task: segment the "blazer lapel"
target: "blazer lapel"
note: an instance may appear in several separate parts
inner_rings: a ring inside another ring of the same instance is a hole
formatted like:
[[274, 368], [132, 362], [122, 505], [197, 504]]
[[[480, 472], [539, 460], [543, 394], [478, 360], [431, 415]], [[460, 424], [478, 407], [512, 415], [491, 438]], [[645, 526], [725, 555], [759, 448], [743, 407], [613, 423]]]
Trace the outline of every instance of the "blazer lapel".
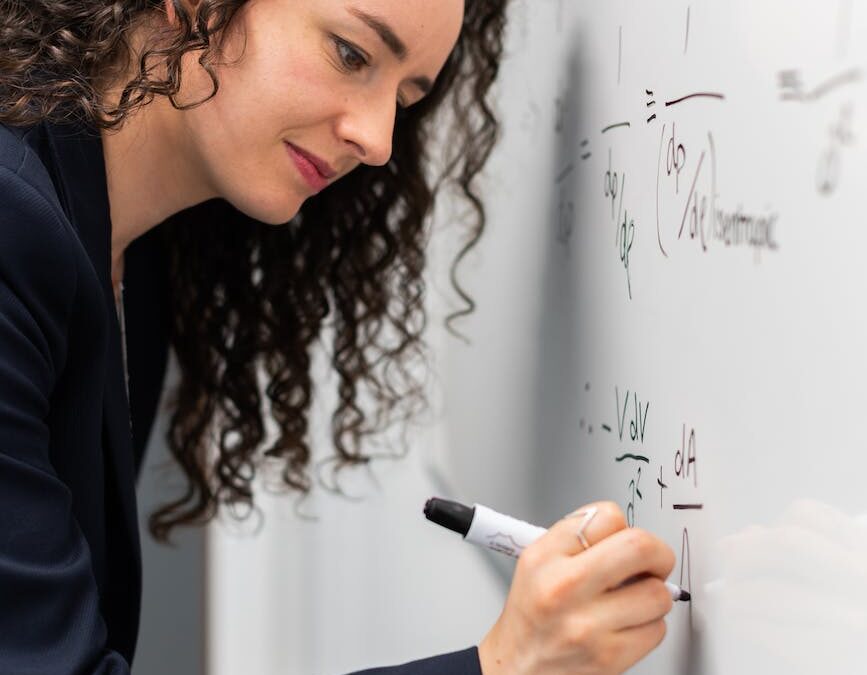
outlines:
[[134, 650], [138, 622], [141, 581], [141, 561], [135, 489], [135, 477], [130, 415], [124, 375], [120, 328], [111, 282], [111, 224], [102, 144], [98, 129], [74, 123], [59, 125], [46, 124], [49, 142], [57, 162], [60, 197], [69, 218], [89, 256], [101, 286], [108, 316], [107, 363], [103, 405], [103, 446], [106, 454], [107, 474], [115, 479], [106, 486], [106, 511], [107, 543], [111, 551], [110, 558], [119, 563], [110, 570], [112, 591], [104, 599], [110, 612], [135, 617], [129, 622], [130, 634], [116, 637], [129, 645], [131, 654]]

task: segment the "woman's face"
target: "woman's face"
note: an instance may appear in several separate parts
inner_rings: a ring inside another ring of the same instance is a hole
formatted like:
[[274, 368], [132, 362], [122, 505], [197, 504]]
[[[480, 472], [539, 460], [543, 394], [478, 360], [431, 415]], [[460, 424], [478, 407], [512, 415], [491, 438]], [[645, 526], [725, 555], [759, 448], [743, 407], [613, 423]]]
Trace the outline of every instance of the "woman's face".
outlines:
[[[463, 20], [464, 0], [249, 0], [239, 11], [224, 41], [224, 55], [216, 69], [220, 89], [213, 99], [180, 115], [183, 136], [208, 188], [248, 215], [267, 224], [284, 224], [296, 214], [305, 199], [361, 164], [384, 165], [390, 158], [396, 106], [408, 106], [420, 100], [435, 79], [457, 39]], [[181, 105], [198, 101], [212, 91], [211, 79], [196, 62], [198, 53], [185, 54], [183, 87], [176, 99]]]

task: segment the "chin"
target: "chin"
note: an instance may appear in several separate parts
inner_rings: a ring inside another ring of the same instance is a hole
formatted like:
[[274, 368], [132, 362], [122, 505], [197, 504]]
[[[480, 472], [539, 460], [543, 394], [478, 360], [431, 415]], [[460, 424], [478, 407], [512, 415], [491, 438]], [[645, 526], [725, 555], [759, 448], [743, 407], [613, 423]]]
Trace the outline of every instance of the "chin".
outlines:
[[266, 224], [278, 226], [286, 224], [296, 216], [305, 200], [291, 191], [284, 190], [283, 192], [253, 193], [255, 194], [245, 193], [237, 198], [228, 200], [234, 207], [249, 217]]

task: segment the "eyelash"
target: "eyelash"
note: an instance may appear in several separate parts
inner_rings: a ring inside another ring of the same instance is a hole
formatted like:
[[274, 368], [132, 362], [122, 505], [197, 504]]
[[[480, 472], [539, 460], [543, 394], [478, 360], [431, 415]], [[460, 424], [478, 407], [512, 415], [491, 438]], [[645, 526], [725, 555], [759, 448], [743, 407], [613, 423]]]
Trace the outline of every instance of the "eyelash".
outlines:
[[[349, 43], [335, 36], [332, 39], [335, 45], [338, 58], [343, 68], [349, 72], [356, 72], [369, 65], [368, 61], [364, 54], [358, 49]], [[352, 58], [361, 62], [359, 63], [351, 63]], [[346, 52], [349, 52], [349, 58], [347, 58]]]
[[[335, 36], [332, 36], [336, 52], [342, 68], [347, 72], [355, 73], [359, 71], [363, 68], [370, 65], [369, 61], [360, 50], [344, 40]], [[403, 110], [407, 108], [399, 99], [396, 103], [399, 110]], [[351, 59], [359, 61], [355, 63], [350, 63]]]

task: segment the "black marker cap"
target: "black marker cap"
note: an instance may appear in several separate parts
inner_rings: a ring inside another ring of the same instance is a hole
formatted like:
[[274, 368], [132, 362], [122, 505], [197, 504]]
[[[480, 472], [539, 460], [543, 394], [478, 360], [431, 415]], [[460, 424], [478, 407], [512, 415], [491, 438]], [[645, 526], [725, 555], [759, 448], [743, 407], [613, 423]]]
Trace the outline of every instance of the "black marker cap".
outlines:
[[457, 502], [434, 497], [427, 500], [424, 507], [424, 515], [429, 520], [465, 536], [469, 529], [474, 516], [474, 507], [469, 507]]

